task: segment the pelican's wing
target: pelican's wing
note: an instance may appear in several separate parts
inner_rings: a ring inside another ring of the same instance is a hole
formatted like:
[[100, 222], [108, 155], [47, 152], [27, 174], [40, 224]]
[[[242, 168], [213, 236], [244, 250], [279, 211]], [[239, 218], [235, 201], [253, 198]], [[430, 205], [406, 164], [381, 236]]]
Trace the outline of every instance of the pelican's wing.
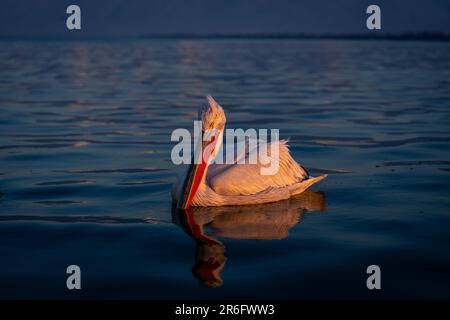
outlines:
[[[306, 180], [309, 176], [306, 170], [291, 157], [286, 140], [282, 140], [274, 143], [279, 147], [279, 160], [278, 171], [272, 175], [261, 175], [261, 169], [269, 167], [260, 163], [254, 164], [248, 164], [248, 160], [245, 164], [236, 163], [231, 165], [212, 165], [208, 172], [207, 183], [217, 194], [230, 196], [241, 195], [253, 195], [268, 189], [281, 188], [294, 185]], [[252, 149], [245, 156], [247, 161], [257, 150]], [[268, 148], [270, 151], [272, 144], [268, 143]]]

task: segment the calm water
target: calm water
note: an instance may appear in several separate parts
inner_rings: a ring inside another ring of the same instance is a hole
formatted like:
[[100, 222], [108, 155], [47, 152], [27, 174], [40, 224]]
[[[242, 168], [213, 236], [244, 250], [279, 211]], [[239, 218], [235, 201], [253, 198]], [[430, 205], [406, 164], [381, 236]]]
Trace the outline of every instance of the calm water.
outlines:
[[[0, 42], [0, 298], [380, 298], [450, 298], [450, 43], [391, 42], [232, 40], [209, 41], [145, 40], [124, 42]], [[178, 168], [170, 162], [171, 130], [181, 127], [190, 128], [205, 95], [210, 93], [226, 108], [229, 128], [280, 128], [281, 138], [290, 138], [292, 154], [314, 174], [329, 173], [330, 177], [299, 198], [265, 206], [192, 210], [186, 215], [171, 211], [170, 189]], [[375, 292], [366, 290], [366, 268], [373, 263], [382, 267], [382, 290]], [[82, 271], [82, 290], [75, 292], [65, 289], [67, 265], [78, 264]]]

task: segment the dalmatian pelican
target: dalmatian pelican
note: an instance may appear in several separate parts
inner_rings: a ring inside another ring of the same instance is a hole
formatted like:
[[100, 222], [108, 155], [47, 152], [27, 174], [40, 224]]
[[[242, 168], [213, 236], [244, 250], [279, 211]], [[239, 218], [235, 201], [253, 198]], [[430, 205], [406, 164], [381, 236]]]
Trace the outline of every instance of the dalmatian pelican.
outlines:
[[232, 163], [218, 164], [212, 163], [222, 143], [226, 120], [224, 109], [209, 95], [204, 105], [200, 108], [199, 117], [202, 122], [202, 136], [201, 147], [202, 157], [201, 161], [192, 161], [185, 176], [176, 183], [172, 190], [172, 198], [178, 209], [185, 209], [191, 206], [202, 207], [264, 204], [288, 199], [303, 192], [312, 185], [324, 179], [327, 175], [315, 177], [310, 176], [307, 170], [295, 161], [290, 154], [286, 140], [272, 141], [267, 143], [268, 150], [275, 142], [278, 149], [279, 161], [279, 168], [275, 174], [267, 175], [261, 175], [261, 168], [266, 165], [260, 162], [252, 163], [248, 160], [257, 148], [251, 149], [245, 148], [243, 152], [237, 153]]

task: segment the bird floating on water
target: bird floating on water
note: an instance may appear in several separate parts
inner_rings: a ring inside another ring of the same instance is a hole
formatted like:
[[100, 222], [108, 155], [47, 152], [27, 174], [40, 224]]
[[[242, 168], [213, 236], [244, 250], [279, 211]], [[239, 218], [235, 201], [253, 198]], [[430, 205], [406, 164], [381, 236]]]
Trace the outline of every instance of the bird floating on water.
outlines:
[[178, 208], [185, 209], [191, 206], [207, 207], [212, 206], [247, 205], [270, 203], [287, 199], [303, 192], [312, 185], [324, 179], [327, 175], [315, 177], [310, 176], [307, 170], [293, 159], [288, 148], [288, 144], [286, 140], [268, 142], [266, 146], [270, 149], [272, 144], [276, 143], [278, 148], [279, 162], [279, 168], [274, 175], [261, 175], [261, 169], [264, 165], [259, 162], [252, 164], [248, 160], [256, 149], [246, 149], [235, 157], [233, 163], [217, 164], [212, 162], [221, 146], [226, 119], [223, 108], [209, 95], [199, 113], [202, 124], [202, 138], [206, 131], [214, 130], [215, 134], [209, 141], [201, 140], [202, 150], [209, 150], [199, 163], [192, 161], [184, 179], [177, 182], [172, 190], [173, 199]]

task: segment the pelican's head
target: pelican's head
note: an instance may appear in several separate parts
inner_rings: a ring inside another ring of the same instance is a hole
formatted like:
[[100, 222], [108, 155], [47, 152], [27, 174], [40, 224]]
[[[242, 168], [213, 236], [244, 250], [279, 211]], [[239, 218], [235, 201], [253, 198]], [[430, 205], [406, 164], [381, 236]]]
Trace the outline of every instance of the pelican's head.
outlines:
[[216, 155], [222, 144], [223, 134], [225, 126], [226, 120], [225, 114], [223, 108], [210, 96], [206, 96], [206, 103], [202, 105], [199, 111], [199, 117], [202, 122], [202, 132], [201, 141], [197, 141], [198, 146], [203, 147], [197, 149], [190, 166], [185, 179], [178, 202], [178, 208], [186, 209], [192, 201], [201, 183], [204, 179], [206, 175], [208, 165], [212, 162]]
[[202, 122], [202, 128], [203, 132], [207, 132], [209, 130], [216, 129], [220, 131], [223, 131], [226, 121], [226, 117], [223, 108], [210, 96], [206, 96], [206, 103], [202, 105], [199, 111], [199, 116]]

